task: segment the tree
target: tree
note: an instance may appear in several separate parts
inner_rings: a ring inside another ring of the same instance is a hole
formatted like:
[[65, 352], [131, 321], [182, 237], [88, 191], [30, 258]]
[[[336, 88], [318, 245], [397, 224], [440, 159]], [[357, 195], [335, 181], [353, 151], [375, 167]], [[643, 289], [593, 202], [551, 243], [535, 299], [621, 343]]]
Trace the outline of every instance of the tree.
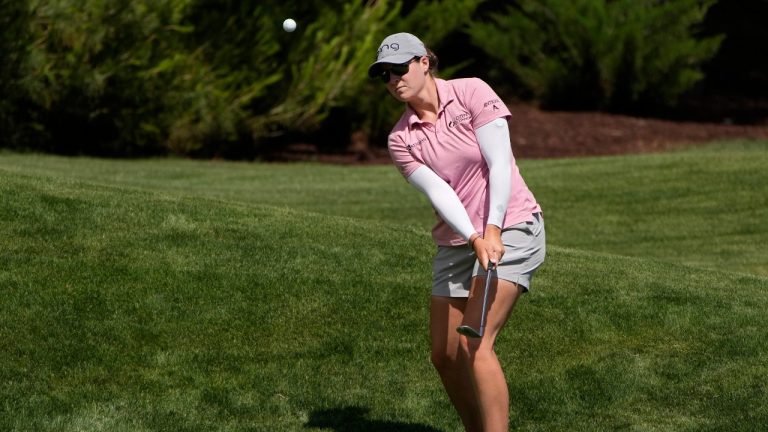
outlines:
[[718, 36], [697, 39], [695, 31], [714, 1], [690, 0], [663, 1], [643, 0], [519, 0], [506, 7], [503, 13], [493, 12], [488, 14], [488, 23], [478, 19], [468, 30], [472, 41], [490, 57], [495, 59], [497, 67], [509, 74], [545, 107], [573, 109], [604, 109], [616, 111], [636, 112], [675, 104], [679, 96], [702, 78], [701, 65], [715, 54], [722, 38]]

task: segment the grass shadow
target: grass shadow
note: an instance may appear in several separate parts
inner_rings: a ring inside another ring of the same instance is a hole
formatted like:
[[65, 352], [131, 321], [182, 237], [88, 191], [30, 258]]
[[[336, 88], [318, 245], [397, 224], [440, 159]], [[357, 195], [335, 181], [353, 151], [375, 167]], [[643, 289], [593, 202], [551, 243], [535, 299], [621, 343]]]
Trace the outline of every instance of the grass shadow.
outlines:
[[366, 418], [369, 409], [363, 407], [354, 406], [350, 407], [346, 407], [322, 410], [318, 410], [311, 413], [309, 420], [305, 425], [305, 428], [329, 428], [337, 432], [357, 432], [359, 431], [370, 432], [443, 432], [438, 429], [426, 425], [398, 422], [378, 420], [373, 420]]

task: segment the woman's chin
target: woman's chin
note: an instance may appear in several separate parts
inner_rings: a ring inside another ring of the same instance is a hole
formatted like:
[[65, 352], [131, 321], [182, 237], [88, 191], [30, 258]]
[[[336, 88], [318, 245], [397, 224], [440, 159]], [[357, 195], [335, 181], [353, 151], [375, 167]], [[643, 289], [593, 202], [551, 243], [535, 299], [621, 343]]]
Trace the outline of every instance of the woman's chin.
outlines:
[[403, 102], [407, 102], [409, 98], [409, 94], [408, 89], [404, 88], [400, 89], [396, 89], [390, 92], [398, 101]]

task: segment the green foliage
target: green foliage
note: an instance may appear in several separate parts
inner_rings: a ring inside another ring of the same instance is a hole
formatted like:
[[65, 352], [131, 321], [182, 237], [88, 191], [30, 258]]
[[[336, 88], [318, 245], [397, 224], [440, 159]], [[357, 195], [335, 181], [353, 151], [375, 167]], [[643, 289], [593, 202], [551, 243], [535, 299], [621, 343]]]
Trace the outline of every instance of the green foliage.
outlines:
[[28, 5], [32, 18], [29, 30], [34, 42], [22, 68], [24, 77], [18, 82], [37, 111], [37, 128], [47, 134], [42, 140], [43, 148], [66, 153], [135, 154], [161, 151], [160, 145], [165, 137], [163, 121], [167, 106], [166, 93], [174, 84], [175, 78], [152, 73], [171, 57], [178, 46], [178, 37], [191, 30], [182, 23], [185, 1], [163, 0], [152, 2], [114, 2], [98, 0], [29, 0]]
[[22, 121], [24, 112], [24, 94], [17, 84], [21, 77], [21, 66], [27, 55], [30, 43], [30, 35], [25, 31], [30, 18], [27, 12], [25, 5], [17, 0], [0, 0], [0, 96], [0, 144], [9, 147], [19, 147], [18, 137], [20, 131], [14, 126]]
[[364, 71], [380, 41], [378, 36], [384, 32], [388, 24], [398, 16], [399, 2], [384, 1], [360, 2], [347, 2], [340, 10], [326, 9], [322, 10], [316, 20], [310, 21], [298, 37], [298, 41], [284, 59], [290, 66], [289, 85], [283, 92], [277, 103], [265, 115], [254, 118], [252, 123], [256, 131], [265, 130], [271, 125], [290, 127], [302, 132], [316, 130], [332, 109], [349, 103], [354, 100], [366, 83], [367, 77]]
[[[139, 0], [125, 3], [102, 0], [0, 0], [0, 92], [0, 138], [4, 147], [27, 148], [60, 153], [130, 156], [170, 152], [201, 157], [255, 158], [266, 149], [302, 135], [333, 150], [345, 148], [353, 131], [363, 131], [376, 143], [381, 143], [402, 109], [378, 82], [369, 82], [365, 73], [380, 40], [390, 32], [414, 31], [441, 57], [457, 57], [440, 66], [440, 77], [449, 78], [476, 59], [482, 65], [483, 55], [457, 55], [456, 46], [469, 50], [466, 33], [496, 62], [486, 74], [498, 84], [516, 83], [549, 106], [626, 110], [669, 105], [702, 76], [698, 66], [715, 52], [721, 38], [695, 38], [693, 32], [713, 0], [680, 0], [672, 2], [576, 0], [522, 0], [473, 24], [471, 20], [483, 0], [405, 2], [401, 0], [334, 1]], [[294, 33], [284, 32], [280, 24], [288, 16], [300, 24]]]
[[673, 105], [680, 94], [702, 78], [699, 66], [716, 53], [722, 37], [696, 38], [696, 28], [714, 1], [686, 0], [669, 1], [633, 0], [521, 0], [507, 7], [503, 13], [490, 13], [488, 22], [476, 21], [468, 29], [473, 42], [489, 56], [497, 60], [496, 66], [509, 73], [537, 99], [547, 106], [621, 110]]
[[[369, 83], [365, 73], [380, 40], [397, 24], [417, 24], [437, 39], [465, 23], [479, 0], [468, 0], [442, 5], [437, 1], [422, 3], [412, 10], [414, 18], [402, 17], [400, 0], [315, 2], [180, 0], [113, 2], [101, 0], [27, 0], [3, 5], [6, 17], [29, 16], [28, 20], [7, 18], [9, 26], [0, 30], [6, 63], [0, 76], [1, 89], [16, 89], [14, 98], [5, 99], [0, 107], [0, 119], [15, 133], [27, 128], [35, 132], [22, 135], [27, 147], [69, 154], [136, 155], [169, 151], [180, 154], [202, 156], [255, 157], [261, 144], [284, 134], [311, 134], [326, 126], [332, 111], [344, 112], [347, 130], [390, 128], [396, 104], [380, 104], [382, 86]], [[290, 15], [300, 24], [295, 33], [284, 33], [280, 23]], [[20, 123], [9, 120], [10, 113], [26, 105], [30, 115]], [[420, 24], [425, 15], [436, 18], [431, 25]], [[337, 144], [346, 147], [346, 136]]]

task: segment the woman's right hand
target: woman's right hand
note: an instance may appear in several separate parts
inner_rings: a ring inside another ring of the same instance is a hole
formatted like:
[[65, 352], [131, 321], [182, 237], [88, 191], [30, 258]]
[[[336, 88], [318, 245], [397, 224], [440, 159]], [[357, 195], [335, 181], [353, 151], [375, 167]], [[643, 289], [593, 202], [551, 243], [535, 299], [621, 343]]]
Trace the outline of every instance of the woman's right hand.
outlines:
[[489, 239], [481, 237], [476, 238], [472, 243], [472, 247], [483, 269], [487, 271], [489, 262], [492, 262], [498, 264], [504, 252], [503, 245], [499, 237], [495, 242], [492, 235]]

